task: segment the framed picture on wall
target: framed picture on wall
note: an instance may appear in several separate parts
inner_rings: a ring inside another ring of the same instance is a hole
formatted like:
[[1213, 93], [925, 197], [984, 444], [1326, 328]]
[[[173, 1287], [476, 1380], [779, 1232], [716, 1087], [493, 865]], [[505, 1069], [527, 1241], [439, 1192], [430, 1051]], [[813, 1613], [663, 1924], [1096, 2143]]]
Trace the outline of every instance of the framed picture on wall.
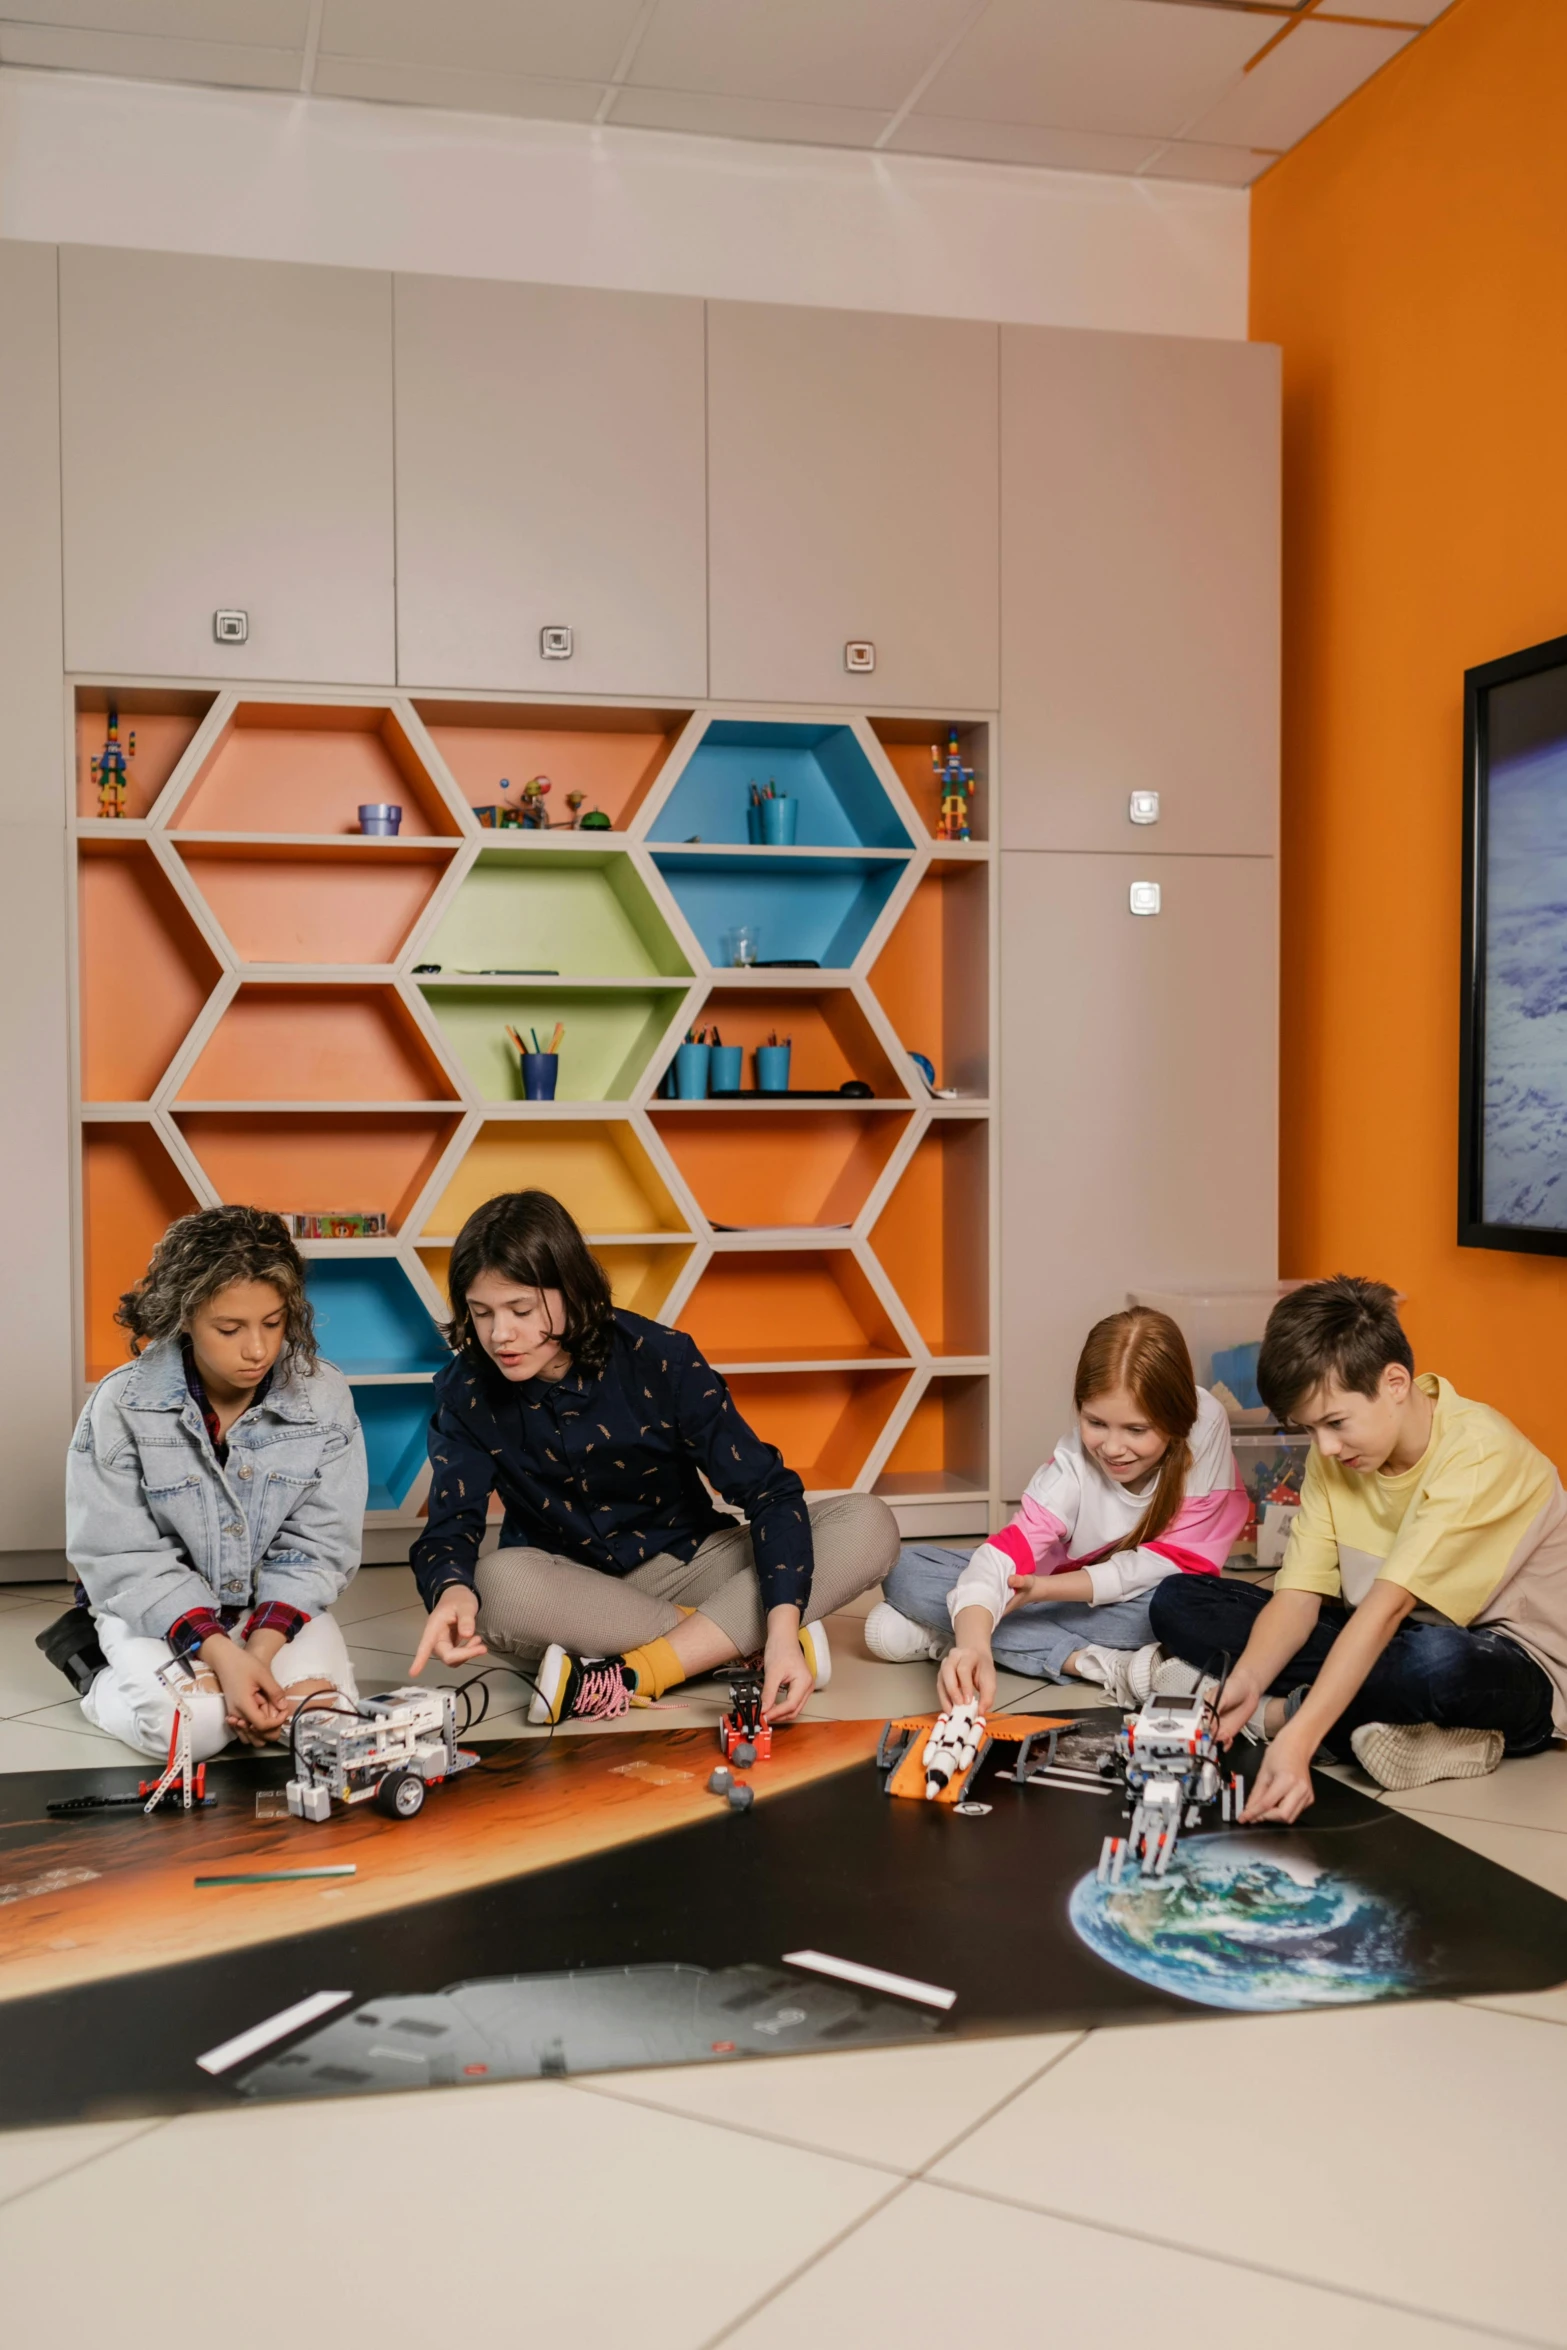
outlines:
[[1567, 1255], [1567, 637], [1562, 637], [1466, 672], [1459, 1231], [1460, 1245]]

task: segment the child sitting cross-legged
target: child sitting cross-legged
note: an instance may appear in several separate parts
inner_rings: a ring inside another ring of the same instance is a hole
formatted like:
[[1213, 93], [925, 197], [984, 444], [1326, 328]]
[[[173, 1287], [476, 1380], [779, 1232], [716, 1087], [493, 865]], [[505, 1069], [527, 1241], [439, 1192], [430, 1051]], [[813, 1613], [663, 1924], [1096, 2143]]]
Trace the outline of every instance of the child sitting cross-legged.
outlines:
[[1135, 1307], [1096, 1323], [1082, 1350], [1074, 1383], [1077, 1424], [1031, 1481], [1017, 1517], [970, 1555], [931, 1545], [905, 1545], [866, 1624], [867, 1647], [884, 1660], [941, 1659], [938, 1684], [943, 1703], [994, 1703], [997, 1665], [1036, 1678], [1076, 1677], [1103, 1686], [1122, 1707], [1143, 1703], [1160, 1660], [1150, 1623], [1149, 1595], [1165, 1577], [1215, 1578], [1246, 1516], [1224, 1409], [1196, 1381], [1183, 1334], [1169, 1316]]

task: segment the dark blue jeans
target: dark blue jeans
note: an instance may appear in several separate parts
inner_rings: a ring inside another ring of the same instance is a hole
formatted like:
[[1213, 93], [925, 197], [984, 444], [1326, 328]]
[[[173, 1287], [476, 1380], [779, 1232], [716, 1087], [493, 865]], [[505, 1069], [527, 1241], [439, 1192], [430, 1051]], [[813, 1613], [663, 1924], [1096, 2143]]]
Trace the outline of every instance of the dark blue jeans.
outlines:
[[[1538, 1664], [1506, 1634], [1493, 1629], [1465, 1630], [1455, 1625], [1406, 1621], [1395, 1633], [1350, 1704], [1322, 1742], [1335, 1759], [1351, 1760], [1350, 1733], [1369, 1722], [1501, 1729], [1508, 1755], [1526, 1755], [1546, 1748], [1552, 1738], [1552, 1684]], [[1225, 1655], [1237, 1662], [1270, 1595], [1244, 1583], [1177, 1573], [1160, 1582], [1151, 1595], [1150, 1613], [1155, 1636], [1162, 1646], [1200, 1669], [1219, 1670]], [[1315, 1681], [1351, 1611], [1325, 1599], [1312, 1633], [1271, 1684], [1270, 1694], [1282, 1695]]]

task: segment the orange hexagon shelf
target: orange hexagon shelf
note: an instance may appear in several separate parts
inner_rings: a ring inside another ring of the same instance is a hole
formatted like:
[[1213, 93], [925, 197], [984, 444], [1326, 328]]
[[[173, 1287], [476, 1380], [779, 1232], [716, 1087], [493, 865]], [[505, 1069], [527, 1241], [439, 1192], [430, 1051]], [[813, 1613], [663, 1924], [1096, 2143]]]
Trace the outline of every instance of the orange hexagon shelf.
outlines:
[[711, 1224], [733, 1230], [847, 1226], [860, 1212], [908, 1123], [895, 1112], [856, 1110], [677, 1110], [659, 1103], [649, 1112], [655, 1127]]
[[988, 1485], [989, 1380], [984, 1376], [937, 1375], [920, 1396], [874, 1484], [874, 1492], [891, 1501], [921, 1496], [958, 1497], [986, 1492]]
[[873, 1447], [905, 1391], [911, 1374], [903, 1371], [856, 1372], [836, 1371], [739, 1373], [729, 1381], [736, 1407], [761, 1437], [777, 1446], [809, 1491], [852, 1487], [861, 1476]]
[[705, 1355], [717, 1365], [896, 1361], [906, 1359], [906, 1347], [877, 1292], [850, 1250], [791, 1250], [768, 1252], [721, 1252], [712, 1259], [679, 1317], [679, 1326], [690, 1333]]
[[523, 783], [542, 772], [554, 787], [546, 806], [555, 830], [569, 825], [566, 794], [580, 789], [586, 796], [583, 812], [597, 808], [617, 831], [629, 826], [658, 777], [689, 716], [689, 711], [420, 701], [415, 706], [465, 798], [472, 807], [498, 804], [503, 779], [512, 785], [509, 801], [514, 804]]
[[848, 987], [814, 989], [723, 985], [716, 983], [695, 1018], [695, 1026], [715, 1025], [724, 1043], [741, 1046], [746, 1054], [745, 1089], [754, 1086], [751, 1055], [774, 1034], [792, 1044], [789, 1074], [792, 1089], [834, 1091], [849, 1079], [868, 1083], [875, 1097], [901, 1099], [907, 1091], [857, 998]]
[[870, 1232], [871, 1246], [928, 1347], [934, 1355], [979, 1355], [987, 1352], [989, 1315], [989, 1222], [988, 1127], [985, 1122], [940, 1119], [930, 1126]]
[[220, 977], [220, 965], [146, 843], [90, 840], [81, 842], [78, 875], [80, 978], [81, 1090], [85, 1102], [148, 1100]]
[[389, 964], [397, 958], [446, 870], [456, 849], [418, 841], [364, 839], [339, 845], [232, 842], [181, 846], [181, 860], [241, 962], [288, 964]]
[[281, 1214], [372, 1212], [386, 1216], [390, 1230], [397, 1233], [457, 1129], [459, 1113], [284, 1113], [178, 1112], [175, 1122], [219, 1198], [265, 1207]]
[[182, 1104], [259, 1100], [348, 1103], [453, 1100], [453, 1090], [404, 1003], [391, 987], [283, 986], [254, 985], [241, 988], [199, 1054], [177, 1097]]
[[534, 1187], [550, 1191], [566, 1205], [584, 1232], [596, 1235], [685, 1233], [685, 1223], [652, 1158], [631, 1126], [611, 1121], [579, 1122], [552, 1120], [490, 1121], [479, 1130], [425, 1223], [432, 1241], [453, 1238], [474, 1209], [499, 1193]]
[[937, 857], [920, 880], [870, 973], [872, 987], [908, 1052], [921, 1051], [935, 1066], [938, 1085], [955, 1087], [959, 1095], [984, 1100], [988, 1091], [989, 866], [985, 862]]
[[77, 687], [75, 701], [76, 772], [76, 813], [82, 819], [95, 819], [99, 812], [99, 792], [91, 764], [105, 751], [110, 706], [118, 712], [120, 748], [127, 754], [125, 819], [145, 819], [184, 754], [216, 697], [212, 692], [138, 688], [119, 693], [103, 687]]
[[151, 1123], [87, 1123], [82, 1132], [82, 1176], [84, 1251], [85, 1368], [88, 1381], [96, 1381], [130, 1356], [127, 1334], [115, 1324], [114, 1313], [120, 1297], [145, 1271], [154, 1246], [172, 1220], [198, 1206], [197, 1201]]
[[366, 803], [394, 803], [403, 807], [401, 837], [459, 837], [461, 828], [393, 710], [380, 705], [280, 704], [248, 700], [238, 704], [180, 797], [170, 825], [179, 832], [359, 836], [357, 808]]

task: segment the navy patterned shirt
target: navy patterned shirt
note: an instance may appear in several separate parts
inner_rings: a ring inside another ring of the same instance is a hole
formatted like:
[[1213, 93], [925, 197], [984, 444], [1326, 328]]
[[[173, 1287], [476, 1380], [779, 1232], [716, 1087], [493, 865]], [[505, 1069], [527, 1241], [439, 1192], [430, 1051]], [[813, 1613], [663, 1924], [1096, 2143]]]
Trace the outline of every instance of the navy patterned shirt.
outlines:
[[722, 1379], [687, 1335], [617, 1308], [607, 1366], [597, 1378], [573, 1368], [559, 1381], [508, 1382], [490, 1362], [459, 1355], [437, 1376], [429, 1440], [432, 1475], [427, 1524], [409, 1560], [427, 1608], [454, 1582], [473, 1586], [490, 1493], [497, 1492], [505, 1510], [501, 1544], [536, 1547], [622, 1578], [659, 1553], [687, 1561], [707, 1537], [734, 1524], [715, 1507], [701, 1479], [746, 1514], [764, 1608], [787, 1603], [806, 1610], [814, 1564], [802, 1481], [740, 1416]]

